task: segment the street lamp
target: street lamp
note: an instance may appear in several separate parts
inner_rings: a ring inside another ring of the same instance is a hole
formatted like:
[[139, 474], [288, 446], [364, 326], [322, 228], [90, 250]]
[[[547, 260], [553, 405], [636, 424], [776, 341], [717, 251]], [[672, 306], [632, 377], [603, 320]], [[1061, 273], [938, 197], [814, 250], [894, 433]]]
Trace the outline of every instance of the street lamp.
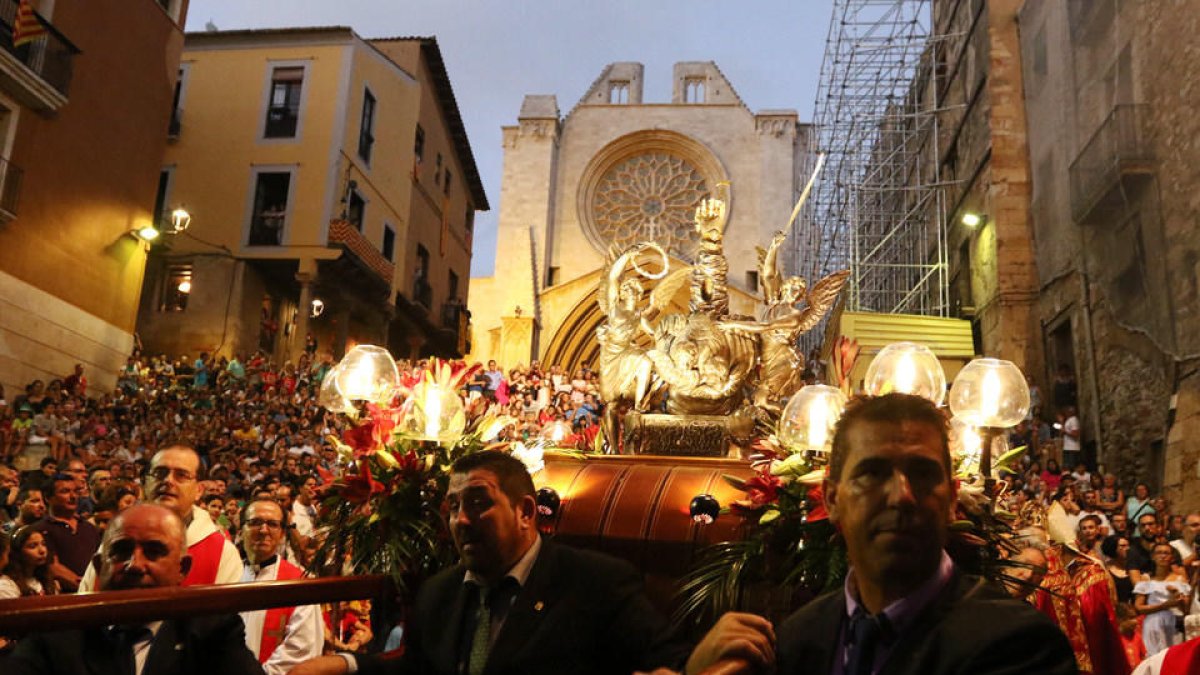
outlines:
[[966, 226], [972, 228], [979, 226], [983, 222], [983, 218], [981, 215], [971, 212], [964, 212], [961, 217], [961, 223]]
[[170, 218], [172, 226], [172, 234], [177, 234], [182, 232], [188, 228], [192, 218], [189, 212], [182, 206], [178, 206], [170, 213]]

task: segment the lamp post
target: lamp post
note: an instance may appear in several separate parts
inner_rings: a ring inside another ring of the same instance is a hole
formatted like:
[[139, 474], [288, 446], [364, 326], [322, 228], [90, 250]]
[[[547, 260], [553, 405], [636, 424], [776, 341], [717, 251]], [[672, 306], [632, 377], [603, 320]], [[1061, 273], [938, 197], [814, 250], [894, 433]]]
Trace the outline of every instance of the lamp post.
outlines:
[[1010, 361], [991, 358], [979, 358], [968, 363], [957, 375], [950, 390], [949, 405], [954, 415], [965, 423], [978, 429], [981, 439], [979, 470], [984, 479], [986, 495], [991, 498], [995, 480], [992, 476], [992, 446], [997, 436], [1007, 428], [1014, 426], [1026, 418], [1030, 405], [1030, 393], [1024, 376], [1018, 367]]

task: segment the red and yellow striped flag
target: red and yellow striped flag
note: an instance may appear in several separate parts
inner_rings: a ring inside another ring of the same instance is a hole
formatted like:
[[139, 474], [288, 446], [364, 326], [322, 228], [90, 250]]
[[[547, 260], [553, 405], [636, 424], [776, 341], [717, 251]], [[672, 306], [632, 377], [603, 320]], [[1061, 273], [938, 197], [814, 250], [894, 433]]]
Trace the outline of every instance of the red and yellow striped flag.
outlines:
[[12, 37], [14, 48], [30, 42], [46, 33], [46, 29], [38, 19], [30, 0], [20, 0], [15, 19], [13, 23]]

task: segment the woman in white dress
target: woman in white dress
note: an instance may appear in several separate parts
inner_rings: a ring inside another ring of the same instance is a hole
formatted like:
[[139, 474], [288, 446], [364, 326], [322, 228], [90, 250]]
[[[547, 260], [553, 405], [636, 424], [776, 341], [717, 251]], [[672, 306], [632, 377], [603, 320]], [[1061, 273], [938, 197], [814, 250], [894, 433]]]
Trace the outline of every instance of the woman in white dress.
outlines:
[[49, 568], [49, 554], [43, 534], [32, 525], [19, 528], [12, 538], [8, 562], [0, 576], [0, 599], [9, 599], [27, 596], [57, 593], [57, 583], [52, 579]]
[[1149, 578], [1144, 577], [1134, 586], [1135, 607], [1138, 614], [1145, 616], [1142, 635], [1148, 657], [1181, 642], [1183, 637], [1177, 627], [1178, 623], [1177, 617], [1181, 617], [1192, 589], [1184, 576], [1173, 573], [1174, 550], [1168, 543], [1156, 544], [1152, 552], [1155, 570]]

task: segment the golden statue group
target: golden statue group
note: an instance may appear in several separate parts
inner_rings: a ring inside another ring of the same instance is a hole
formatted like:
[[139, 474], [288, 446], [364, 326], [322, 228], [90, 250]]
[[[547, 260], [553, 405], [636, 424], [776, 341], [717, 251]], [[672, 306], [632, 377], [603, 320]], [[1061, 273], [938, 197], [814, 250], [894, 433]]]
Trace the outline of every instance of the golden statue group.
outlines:
[[[843, 271], [827, 276], [809, 289], [805, 280], [797, 276], [784, 277], [778, 266], [778, 252], [787, 235], [780, 230], [765, 250], [758, 248], [758, 274], [763, 308], [759, 317], [730, 315], [727, 280], [728, 264], [723, 250], [728, 184], [720, 184], [715, 197], [703, 200], [695, 212], [695, 228], [700, 241], [694, 265], [671, 270], [666, 252], [655, 242], [642, 242], [623, 251], [610, 251], [610, 262], [597, 295], [607, 321], [598, 329], [600, 391], [609, 408], [603, 425], [610, 452], [632, 452], [630, 430], [639, 428], [642, 416], [665, 409], [666, 416], [657, 416], [681, 434], [702, 421], [723, 424], [728, 438], [741, 447], [747, 446], [758, 428], [772, 428], [781, 403], [800, 387], [805, 358], [796, 345], [800, 335], [816, 326], [833, 305], [850, 272]], [[663, 314], [677, 290], [690, 281], [688, 314]], [[643, 279], [655, 283], [647, 299]]]

